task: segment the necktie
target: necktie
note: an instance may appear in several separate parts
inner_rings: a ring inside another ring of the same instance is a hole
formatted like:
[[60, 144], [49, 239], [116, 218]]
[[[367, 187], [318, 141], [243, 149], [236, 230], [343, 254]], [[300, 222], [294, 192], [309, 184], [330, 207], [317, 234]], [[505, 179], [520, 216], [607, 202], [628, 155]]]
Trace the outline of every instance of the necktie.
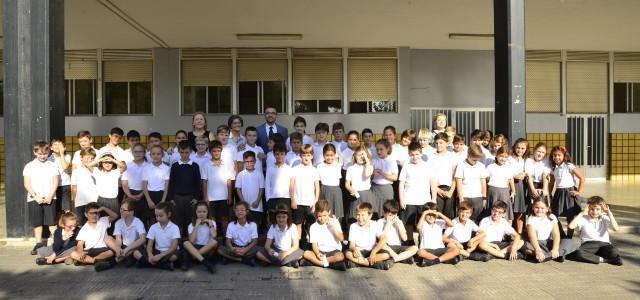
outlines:
[[274, 134], [273, 127], [274, 126], [270, 126], [269, 129], [269, 137], [273, 135]]

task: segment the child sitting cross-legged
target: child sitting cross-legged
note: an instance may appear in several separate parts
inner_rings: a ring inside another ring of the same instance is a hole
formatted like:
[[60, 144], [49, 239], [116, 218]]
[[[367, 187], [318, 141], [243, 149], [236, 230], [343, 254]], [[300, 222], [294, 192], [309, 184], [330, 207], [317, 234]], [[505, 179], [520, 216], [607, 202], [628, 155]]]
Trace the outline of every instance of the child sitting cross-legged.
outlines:
[[256, 257], [267, 265], [271, 264], [298, 268], [298, 261], [303, 257], [303, 251], [299, 247], [299, 236], [297, 226], [292, 225], [291, 211], [286, 204], [280, 204], [276, 207], [275, 214], [275, 221], [270, 227], [267, 234], [267, 239], [264, 248], [260, 247], [258, 252], [256, 253]]
[[[461, 256], [472, 260], [483, 261], [489, 260], [492, 257], [475, 252], [479, 243], [484, 239], [485, 235], [483, 231], [470, 219], [472, 214], [473, 207], [471, 203], [466, 201], [462, 201], [459, 206], [458, 211], [458, 216], [451, 222], [454, 224], [445, 231], [445, 236], [459, 248]], [[472, 235], [475, 231], [475, 236]]]
[[383, 248], [386, 244], [386, 238], [380, 224], [376, 222], [371, 222], [372, 212], [372, 205], [367, 202], [363, 202], [358, 205], [355, 213], [356, 217], [356, 222], [351, 224], [349, 232], [349, 247], [345, 255], [348, 261], [347, 268], [354, 268], [360, 266], [366, 266], [388, 271], [393, 264], [393, 261]]
[[453, 225], [452, 221], [447, 217], [436, 210], [437, 204], [433, 202], [429, 202], [425, 204], [425, 209], [421, 216], [417, 225], [417, 228], [420, 233], [420, 248], [416, 254], [423, 260], [418, 265], [422, 267], [435, 265], [443, 262], [450, 261], [454, 264], [458, 262], [459, 249], [455, 243], [449, 242], [446, 248], [444, 241], [448, 239], [443, 235], [443, 231]]
[[316, 222], [312, 224], [309, 231], [310, 233], [309, 241], [312, 250], [308, 250], [304, 252], [304, 258], [300, 264], [304, 266], [309, 266], [313, 265], [345, 271], [344, 256], [341, 242], [345, 239], [339, 222], [335, 215], [331, 215], [330, 204], [327, 200], [322, 199], [317, 201], [315, 206]]
[[[77, 239], [76, 250], [69, 255], [79, 264], [95, 264], [95, 269], [97, 272], [109, 269], [115, 265], [114, 252], [108, 248], [104, 241], [107, 236], [107, 230], [113, 221], [117, 219], [118, 215], [114, 212], [106, 207], [102, 207], [96, 203], [93, 202], [86, 205], [85, 214], [87, 221], [78, 234]], [[100, 212], [104, 212], [109, 216], [100, 217]]]
[[[520, 236], [508, 222], [505, 218], [505, 216], [508, 210], [508, 205], [504, 202], [499, 200], [494, 202], [491, 211], [491, 215], [483, 218], [480, 224], [480, 228], [485, 232], [486, 236], [484, 240], [480, 242], [478, 246], [480, 249], [495, 257], [504, 258], [511, 260], [515, 260], [519, 258], [525, 258], [522, 254], [518, 252], [524, 244]], [[512, 241], [504, 240], [505, 235], [511, 235]]]
[[378, 220], [378, 223], [383, 227], [383, 231], [386, 237], [386, 244], [383, 249], [389, 253], [394, 262], [402, 262], [410, 264], [414, 264], [413, 256], [418, 252], [418, 247], [414, 246], [403, 246], [401, 243], [408, 240], [407, 232], [404, 225], [398, 216], [399, 208], [398, 202], [394, 200], [386, 200], [383, 205], [384, 217]]

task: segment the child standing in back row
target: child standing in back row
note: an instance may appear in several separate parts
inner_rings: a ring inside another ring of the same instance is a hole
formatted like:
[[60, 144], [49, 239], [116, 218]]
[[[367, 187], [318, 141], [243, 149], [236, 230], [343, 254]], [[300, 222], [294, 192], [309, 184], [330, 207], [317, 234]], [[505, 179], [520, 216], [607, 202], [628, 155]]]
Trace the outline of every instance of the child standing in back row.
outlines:
[[508, 146], [504, 145], [496, 151], [495, 162], [487, 166], [487, 175], [488, 184], [487, 196], [488, 200], [484, 215], [488, 215], [495, 202], [500, 201], [504, 202], [507, 205], [506, 210], [506, 218], [510, 225], [513, 218], [513, 202], [515, 198], [515, 188], [512, 168], [508, 163], [509, 151]]
[[[554, 179], [550, 188], [552, 191], [554, 185], [556, 189], [551, 202], [551, 210], [553, 214], [559, 217], [566, 217], [569, 224], [575, 216], [579, 214], [581, 210], [580, 206], [582, 199], [580, 196], [585, 186], [585, 179], [582, 174], [572, 162], [566, 147], [557, 145], [553, 147], [551, 152], [552, 172]], [[561, 235], [570, 238], [573, 236], [573, 229], [568, 229], [566, 233], [563, 230], [560, 223], [558, 223]], [[578, 185], [575, 181], [576, 176], [578, 179]]]
[[483, 156], [481, 148], [476, 144], [472, 144], [468, 150], [468, 158], [457, 165], [455, 174], [456, 182], [456, 186], [458, 189], [458, 197], [459, 203], [466, 201], [470, 203], [473, 211], [471, 217], [472, 220], [479, 220], [480, 215], [487, 204], [487, 185], [486, 181], [487, 173], [484, 164], [479, 163]]
[[350, 212], [351, 218], [355, 218], [356, 210], [360, 203], [365, 202], [370, 203], [375, 201], [375, 197], [371, 191], [371, 186], [370, 179], [374, 171], [368, 151], [363, 146], [358, 146], [354, 152], [352, 158], [353, 164], [347, 170], [345, 180], [345, 187], [352, 198], [350, 202]]
[[313, 155], [313, 147], [307, 144], [302, 147], [300, 154], [301, 158], [301, 164], [293, 168], [293, 175], [291, 179], [291, 205], [294, 214], [293, 221], [297, 227], [298, 239], [301, 239], [302, 235], [303, 225], [306, 233], [313, 222], [313, 216], [312, 209], [318, 200], [320, 192], [319, 174], [317, 169], [313, 167], [312, 163]]

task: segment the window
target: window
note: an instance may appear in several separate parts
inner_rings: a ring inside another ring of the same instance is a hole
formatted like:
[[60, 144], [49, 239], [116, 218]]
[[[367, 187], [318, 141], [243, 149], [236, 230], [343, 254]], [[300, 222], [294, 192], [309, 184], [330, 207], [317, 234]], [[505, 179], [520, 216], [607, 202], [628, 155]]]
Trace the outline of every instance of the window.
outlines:
[[182, 65], [183, 95], [183, 99], [182, 108], [183, 114], [192, 114], [198, 111], [209, 113], [231, 113], [231, 105], [232, 61], [228, 60], [183, 60]]
[[279, 59], [247, 59], [238, 61], [238, 106], [240, 114], [261, 114], [264, 110], [264, 108], [270, 106], [275, 107], [278, 112], [287, 112], [287, 88], [286, 84], [287, 76], [287, 60]]
[[[636, 113], [640, 112], [640, 62], [634, 61], [616, 61], [614, 68], [614, 113]], [[620, 59], [618, 56], [622, 53], [616, 53], [616, 59]]]
[[152, 113], [152, 60], [110, 60], [104, 62], [104, 111], [106, 115], [132, 114], [141, 115]]
[[314, 49], [310, 48], [308, 49], [293, 49], [294, 60], [293, 61], [293, 81], [294, 111], [297, 113], [342, 113], [343, 85], [343, 76], [342, 49]]
[[348, 76], [348, 89], [349, 113], [364, 113], [393, 112], [397, 112], [397, 97], [398, 83], [396, 49], [349, 49]]
[[600, 51], [567, 51], [566, 76], [566, 85], [567, 89], [566, 108], [567, 113], [607, 113], [609, 110], [609, 88], [608, 67], [609, 53]]
[[66, 102], [65, 113], [67, 116], [76, 115], [92, 115], [96, 114], [96, 109], [95, 105], [96, 101], [96, 79], [69, 79], [65, 81], [65, 98]]

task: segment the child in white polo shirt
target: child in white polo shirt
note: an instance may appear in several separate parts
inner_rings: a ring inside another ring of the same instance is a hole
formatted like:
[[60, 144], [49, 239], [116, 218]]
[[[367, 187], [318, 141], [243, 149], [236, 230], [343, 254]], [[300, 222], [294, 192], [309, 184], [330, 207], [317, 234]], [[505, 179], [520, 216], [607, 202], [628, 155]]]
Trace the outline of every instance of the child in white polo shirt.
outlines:
[[222, 229], [221, 233], [226, 231], [228, 220], [228, 213], [229, 207], [232, 203], [232, 180], [235, 179], [235, 175], [231, 174], [227, 165], [229, 162], [222, 160], [222, 154], [224, 148], [220, 141], [211, 141], [209, 148], [211, 154], [212, 160], [205, 164], [203, 169], [201, 169], [201, 173], [203, 196], [203, 200], [209, 201], [212, 215], [217, 222], [218, 227]]
[[46, 242], [42, 244], [42, 234], [43, 226], [47, 226], [52, 237], [56, 227], [56, 191], [58, 187], [59, 177], [59, 173], [57, 165], [53, 162], [48, 160], [50, 149], [49, 144], [43, 141], [36, 141], [32, 148], [35, 159], [26, 164], [23, 170], [23, 176], [24, 186], [26, 190], [30, 225], [32, 226], [36, 240], [36, 244], [30, 253], [36, 256], [38, 248], [46, 246]]
[[606, 262], [610, 264], [620, 266], [623, 262], [616, 247], [612, 245], [610, 241], [609, 230], [618, 231], [618, 225], [611, 211], [603, 198], [598, 196], [594, 196], [588, 199], [588, 204], [585, 208], [569, 225], [570, 229], [578, 228], [580, 231], [580, 238], [582, 243], [574, 255], [574, 259], [589, 263], [597, 264], [601, 262]]
[[215, 221], [210, 218], [210, 213], [208, 201], [200, 201], [195, 205], [194, 210], [193, 219], [188, 228], [188, 232], [189, 236], [187, 241], [184, 241], [183, 246], [184, 250], [183, 255], [183, 259], [181, 267], [184, 271], [188, 270], [191, 263], [192, 258], [195, 259], [203, 265], [208, 272], [215, 273], [215, 266], [208, 261], [208, 256], [214, 253], [218, 245], [216, 240], [217, 232]]
[[263, 169], [263, 164], [266, 158], [266, 156], [262, 148], [257, 145], [257, 131], [256, 127], [250, 126], [245, 129], [245, 134], [246, 142], [245, 146], [243, 150], [237, 152], [236, 157], [236, 161], [237, 163], [236, 168], [239, 172], [245, 169], [244, 158], [244, 153], [249, 151], [253, 152], [256, 160], [254, 167], [259, 173], [264, 174]]
[[288, 151], [287, 156], [286, 154], [285, 160], [286, 164], [293, 168], [301, 163], [301, 159], [300, 152], [303, 145], [302, 134], [296, 132], [291, 133], [289, 138], [291, 147], [291, 151]]
[[285, 163], [286, 147], [284, 144], [274, 144], [272, 152], [275, 158], [275, 165], [267, 167], [267, 172], [265, 178], [265, 191], [267, 202], [267, 210], [274, 210], [277, 205], [282, 203], [291, 206], [290, 192], [291, 180], [293, 175], [292, 168]]
[[317, 201], [315, 206], [316, 222], [310, 228], [310, 236], [309, 241], [312, 250], [308, 250], [304, 252], [304, 260], [301, 261], [303, 265], [308, 266], [312, 265], [331, 268], [344, 271], [345, 270], [344, 257], [341, 243], [344, 237], [339, 221], [330, 211], [331, 204], [326, 200], [321, 199]]
[[[109, 249], [105, 243], [105, 239], [107, 236], [107, 230], [113, 221], [117, 219], [118, 215], [107, 207], [100, 207], [97, 203], [93, 202], [86, 205], [85, 216], [87, 220], [86, 224], [82, 227], [76, 238], [77, 242], [75, 251], [70, 256], [75, 260], [77, 264], [95, 264], [95, 271], [98, 272], [111, 268], [115, 265], [114, 252]], [[105, 212], [108, 216], [100, 217], [101, 212]]]
[[146, 230], [142, 221], [138, 218], [134, 216], [135, 209], [133, 199], [124, 199], [120, 207], [120, 212], [121, 218], [115, 223], [114, 232], [115, 240], [109, 237], [105, 242], [115, 253], [116, 258], [116, 262], [120, 262], [124, 261], [126, 267], [130, 267], [134, 265], [136, 261], [142, 257], [141, 247], [146, 243]]
[[291, 193], [291, 202], [294, 215], [293, 222], [297, 227], [298, 239], [301, 239], [303, 229], [303, 225], [306, 232], [308, 232], [308, 228], [313, 222], [313, 217], [312, 208], [319, 198], [320, 190], [319, 171], [312, 165], [313, 153], [313, 147], [307, 143], [300, 150], [301, 163], [293, 168], [293, 175], [291, 181], [292, 188]]
[[383, 249], [386, 244], [386, 239], [381, 224], [377, 222], [371, 222], [372, 210], [371, 204], [367, 202], [363, 202], [358, 205], [356, 212], [356, 222], [351, 224], [349, 232], [349, 247], [346, 252], [347, 264], [347, 268], [354, 268], [360, 266], [366, 266], [388, 271], [393, 265], [393, 261], [388, 253]]
[[[507, 204], [499, 200], [494, 202], [491, 211], [491, 215], [483, 218], [480, 224], [480, 228], [485, 232], [486, 236], [484, 240], [479, 243], [478, 248], [496, 257], [509, 259], [510, 260], [514, 260], [524, 257], [518, 252], [524, 244], [520, 236], [506, 220], [505, 215], [507, 211]], [[512, 240], [512, 241], [504, 240], [505, 235], [510, 235]]]
[[419, 143], [413, 142], [408, 145], [409, 159], [400, 172], [399, 179], [399, 196], [400, 208], [403, 209], [402, 218], [407, 228], [407, 234], [412, 240], [415, 226], [422, 212], [423, 206], [428, 202], [436, 202], [437, 192], [437, 182], [434, 170], [428, 168], [425, 162], [421, 159], [422, 151]]
[[269, 229], [264, 248], [260, 247], [256, 255], [259, 260], [264, 262], [266, 267], [270, 264], [298, 268], [298, 261], [303, 257], [303, 251], [299, 247], [299, 236], [297, 226], [292, 226], [291, 210], [285, 204], [281, 204], [276, 208], [275, 217], [276, 221]]
[[487, 185], [486, 181], [487, 175], [485, 164], [479, 163], [483, 156], [483, 153], [479, 145], [473, 144], [469, 146], [467, 159], [457, 165], [455, 174], [456, 184], [458, 191], [458, 197], [459, 203], [466, 201], [472, 205], [472, 210], [471, 219], [476, 220], [478, 219], [487, 203]]
[[138, 267], [154, 267], [169, 270], [173, 270], [173, 263], [177, 261], [178, 257], [176, 253], [178, 248], [178, 243], [181, 236], [180, 229], [177, 225], [169, 220], [172, 214], [170, 202], [162, 202], [156, 205], [155, 212], [156, 223], [151, 226], [147, 235], [146, 255], [141, 258], [138, 262]]
[[[445, 231], [445, 236], [453, 242], [460, 250], [460, 254], [464, 257], [469, 258], [473, 260], [486, 261], [490, 259], [490, 256], [481, 254], [474, 252], [477, 248], [478, 244], [484, 239], [485, 235], [483, 231], [470, 219], [472, 208], [471, 203], [464, 201], [460, 203], [458, 210], [458, 216], [452, 222], [452, 226]], [[475, 231], [475, 236], [472, 236]]]
[[450, 219], [443, 214], [437, 211], [437, 203], [430, 202], [425, 205], [425, 210], [422, 214], [418, 223], [417, 228], [420, 233], [420, 248], [416, 254], [423, 260], [417, 264], [421, 267], [430, 266], [449, 261], [453, 264], [457, 264], [460, 251], [455, 243], [449, 242], [445, 248], [444, 240], [448, 240], [446, 236], [443, 236], [443, 231], [453, 225]]
[[394, 262], [403, 262], [409, 264], [414, 264], [413, 256], [418, 252], [418, 247], [414, 246], [403, 246], [402, 242], [407, 241], [408, 237], [405, 227], [400, 218], [398, 218], [399, 206], [396, 200], [391, 199], [384, 202], [383, 206], [384, 216], [377, 221], [383, 227], [383, 231], [386, 237], [386, 244], [384, 248], [392, 258]]
[[230, 222], [227, 228], [225, 245], [219, 247], [218, 252], [223, 258], [223, 264], [226, 264], [231, 261], [241, 262], [252, 267], [255, 265], [254, 258], [258, 250], [257, 246], [258, 240], [258, 235], [256, 223], [252, 222], [247, 219], [247, 215], [249, 211], [249, 205], [245, 202], [237, 202], [234, 207], [234, 211], [236, 218], [235, 222]]
[[[245, 151], [242, 155], [244, 169], [237, 175], [235, 184], [238, 200], [247, 202], [249, 204], [251, 213], [259, 229], [263, 228], [264, 224], [264, 211], [262, 202], [262, 198], [264, 194], [264, 187], [265, 181], [263, 173], [257, 169], [257, 166], [261, 164], [259, 159], [254, 151]], [[247, 140], [251, 139], [253, 137], [247, 137]], [[259, 146], [257, 148], [261, 150]]]

